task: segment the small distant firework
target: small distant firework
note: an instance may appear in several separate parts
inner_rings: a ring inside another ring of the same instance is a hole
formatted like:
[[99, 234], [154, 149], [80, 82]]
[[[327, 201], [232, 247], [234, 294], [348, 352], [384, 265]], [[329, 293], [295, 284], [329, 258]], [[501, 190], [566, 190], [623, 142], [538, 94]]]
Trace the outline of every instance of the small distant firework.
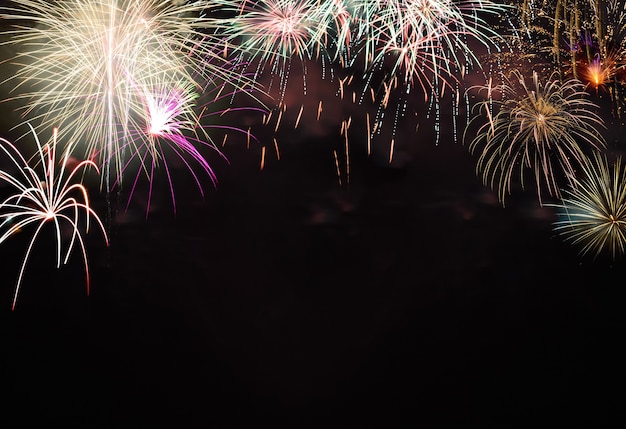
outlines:
[[11, 60], [19, 66], [17, 74], [8, 79], [14, 84], [13, 97], [21, 103], [25, 120], [35, 124], [35, 129], [48, 129], [58, 125], [71, 141], [80, 141], [88, 158], [96, 154], [104, 166], [103, 179], [107, 181], [107, 189], [114, 179], [119, 181], [124, 160], [120, 148], [126, 146], [133, 117], [143, 113], [134, 109], [138, 105], [136, 87], [146, 81], [164, 79], [168, 82], [185, 80], [191, 85], [204, 76], [246, 86], [232, 67], [223, 67], [228, 62], [219, 55], [219, 37], [207, 30], [214, 29], [214, 22], [202, 14], [207, 6], [205, 1], [175, 2], [160, 0], [68, 0], [64, 1], [15, 0], [0, 9], [1, 18], [15, 25], [4, 33], [10, 37], [7, 43], [19, 46], [19, 54]]
[[[485, 184], [497, 189], [500, 201], [504, 204], [505, 196], [510, 193], [514, 174], [519, 174], [523, 189], [526, 169], [530, 169], [536, 185], [540, 204], [542, 200], [541, 190], [544, 184], [550, 196], [559, 196], [559, 186], [557, 182], [561, 174], [572, 178], [577, 165], [583, 164], [586, 148], [597, 150], [603, 148], [605, 143], [597, 128], [605, 126], [602, 120], [595, 112], [599, 108], [588, 99], [582, 83], [576, 79], [561, 83], [553, 74], [543, 85], [537, 73], [533, 71], [532, 86], [528, 85], [520, 71], [515, 71], [507, 83], [494, 88], [487, 85], [478, 88], [486, 93], [486, 99], [477, 104], [478, 112], [466, 129], [478, 118], [486, 116], [487, 120], [480, 128], [469, 145], [470, 152], [480, 154], [477, 166]], [[492, 93], [499, 93], [502, 98], [494, 99]]]
[[237, 48], [261, 57], [261, 61], [265, 63], [271, 63], [278, 58], [286, 59], [294, 55], [301, 57], [311, 57], [310, 37], [315, 25], [313, 9], [316, 5], [315, 1], [305, 0], [278, 0], [262, 1], [240, 0], [239, 2], [235, 1], [226, 2], [223, 10], [238, 13], [232, 20], [231, 28], [226, 30], [230, 37], [237, 39]]
[[603, 61], [598, 55], [593, 60], [581, 69], [581, 77], [592, 87], [596, 89], [603, 88], [614, 78], [616, 71], [615, 63], [609, 59]]
[[[34, 129], [31, 128], [37, 146], [38, 156], [34, 157], [36, 164], [32, 167], [15, 145], [0, 137], [0, 153], [19, 171], [13, 175], [0, 169], [0, 179], [10, 185], [16, 192], [0, 203], [0, 243], [4, 242], [17, 232], [25, 229], [32, 224], [37, 226], [29, 243], [19, 273], [12, 304], [14, 310], [25, 268], [35, 242], [46, 225], [53, 227], [57, 241], [56, 252], [56, 262], [57, 268], [68, 262], [71, 253], [77, 242], [80, 247], [85, 268], [87, 292], [89, 294], [89, 272], [85, 244], [81, 225], [84, 221], [84, 234], [88, 233], [90, 224], [89, 218], [93, 217], [100, 228], [108, 245], [107, 235], [102, 223], [90, 205], [87, 190], [83, 185], [74, 181], [86, 168], [91, 167], [97, 170], [97, 166], [91, 161], [82, 161], [73, 167], [69, 166], [71, 153], [76, 145], [68, 144], [62, 154], [60, 160], [56, 160], [57, 138], [56, 128], [51, 143], [41, 144]], [[64, 258], [62, 256], [63, 239], [62, 226], [69, 226], [71, 235]], [[38, 175], [37, 170], [41, 168], [43, 175]]]
[[[264, 1], [242, 0], [234, 1], [216, 0], [216, 3], [221, 5], [220, 11], [228, 17], [223, 24], [227, 42], [232, 46], [243, 64], [247, 67], [254, 63], [256, 69], [253, 80], [257, 81], [264, 72], [269, 72], [272, 78], [277, 77], [279, 81], [280, 102], [282, 101], [291, 70], [292, 58], [297, 58], [302, 64], [302, 77], [306, 80], [306, 70], [305, 61], [326, 52], [320, 44], [326, 41], [325, 34], [326, 26], [320, 23], [324, 16], [317, 0], [274, 0]], [[306, 82], [303, 88], [306, 94]], [[318, 43], [317, 47], [312, 45]]]
[[611, 51], [605, 55], [596, 54], [590, 62], [580, 61], [580, 65], [577, 67], [580, 77], [587, 85], [587, 87], [592, 89], [597, 93], [607, 94], [611, 102], [611, 114], [615, 117], [621, 117], [624, 106], [626, 90], [625, 71], [626, 65], [625, 52]]
[[572, 185], [565, 193], [561, 204], [557, 205], [559, 220], [555, 222], [554, 228], [565, 240], [575, 246], [579, 246], [581, 255], [593, 254], [594, 260], [601, 254], [607, 254], [614, 260], [623, 256], [626, 252], [626, 170], [623, 165], [621, 158], [617, 158], [612, 167], [604, 154], [594, 153], [593, 157], [586, 160], [582, 166], [581, 175], [572, 177]]

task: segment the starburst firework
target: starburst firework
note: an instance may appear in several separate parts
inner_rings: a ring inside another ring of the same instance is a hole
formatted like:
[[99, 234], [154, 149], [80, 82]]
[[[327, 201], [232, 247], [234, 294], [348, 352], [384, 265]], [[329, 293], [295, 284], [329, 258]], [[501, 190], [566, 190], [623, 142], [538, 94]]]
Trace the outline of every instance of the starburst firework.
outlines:
[[572, 186], [566, 190], [561, 204], [557, 206], [559, 219], [554, 225], [554, 230], [560, 234], [566, 241], [580, 247], [580, 255], [593, 254], [594, 259], [603, 253], [607, 253], [614, 260], [626, 254], [626, 171], [619, 156], [611, 167], [605, 154], [595, 153], [582, 166], [581, 176], [572, 177]]
[[[265, 1], [241, 0], [235, 1], [215, 0], [215, 3], [220, 5], [219, 10], [225, 17], [221, 22], [225, 32], [227, 45], [232, 47], [245, 69], [254, 65], [256, 69], [253, 78], [257, 82], [264, 73], [268, 72], [272, 79], [277, 76], [279, 80], [279, 102], [283, 99], [291, 71], [292, 59], [297, 58], [302, 63], [302, 78], [306, 79], [306, 61], [326, 54], [324, 35], [327, 29], [325, 22], [327, 16], [317, 0], [273, 0]], [[271, 91], [271, 83], [266, 89]], [[303, 89], [306, 94], [306, 81]]]
[[[84, 233], [89, 233], [90, 217], [95, 219], [108, 245], [107, 235], [102, 223], [90, 205], [87, 190], [82, 184], [73, 182], [82, 171], [89, 167], [98, 168], [92, 161], [82, 161], [72, 168], [69, 166], [71, 152], [75, 148], [75, 144], [68, 144], [62, 154], [58, 167], [56, 158], [57, 140], [57, 129], [54, 130], [52, 142], [44, 145], [40, 143], [35, 130], [31, 128], [37, 147], [36, 165], [31, 166], [14, 144], [0, 137], [0, 152], [20, 173], [12, 174], [0, 169], [0, 180], [10, 185], [16, 192], [0, 203], [0, 243], [4, 242], [17, 232], [35, 224], [36, 228], [29, 242], [19, 273], [12, 304], [14, 309], [25, 269], [34, 245], [45, 225], [52, 225], [56, 239], [56, 265], [66, 264], [77, 242], [82, 253], [86, 277], [87, 294], [89, 291], [89, 271], [86, 250], [81, 222], [84, 222]], [[64, 257], [62, 257], [63, 238], [62, 225], [70, 226], [71, 235]], [[37, 167], [43, 171], [41, 176], [36, 172]]]
[[[588, 99], [582, 83], [577, 80], [570, 80], [562, 83], [552, 75], [545, 84], [541, 83], [537, 73], [533, 72], [532, 85], [528, 85], [521, 73], [516, 70], [507, 82], [495, 88], [486, 85], [478, 89], [488, 92], [486, 99], [475, 106], [479, 111], [472, 121], [486, 116], [488, 120], [482, 125], [468, 146], [471, 153], [480, 153], [477, 169], [485, 184], [497, 189], [500, 201], [504, 204], [505, 196], [510, 193], [514, 174], [518, 173], [523, 189], [526, 169], [532, 170], [540, 203], [543, 185], [550, 196], [559, 196], [558, 178], [562, 173], [568, 178], [573, 177], [576, 166], [582, 164], [585, 158], [585, 149], [602, 149], [605, 143], [597, 128], [605, 126], [602, 120], [595, 112], [599, 107]], [[500, 99], [492, 99], [493, 92], [502, 94]]]

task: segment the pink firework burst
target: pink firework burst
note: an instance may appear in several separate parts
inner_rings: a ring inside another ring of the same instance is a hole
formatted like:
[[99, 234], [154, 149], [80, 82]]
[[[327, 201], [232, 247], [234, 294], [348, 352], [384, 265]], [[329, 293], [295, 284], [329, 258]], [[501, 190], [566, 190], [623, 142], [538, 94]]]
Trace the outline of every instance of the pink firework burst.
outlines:
[[166, 86], [162, 80], [140, 84], [137, 89], [137, 100], [143, 107], [143, 116], [133, 121], [133, 132], [126, 138], [127, 144], [121, 149], [130, 151], [129, 161], [123, 166], [125, 171], [139, 163], [139, 167], [129, 193], [127, 208], [142, 177], [148, 181], [148, 194], [146, 208], [146, 218], [150, 209], [156, 172], [162, 168], [165, 173], [175, 214], [176, 203], [172, 162], [180, 163], [191, 175], [202, 197], [204, 193], [202, 175], [207, 176], [214, 187], [217, 183], [216, 174], [204, 154], [202, 148], [207, 148], [220, 156], [223, 160], [227, 160], [215, 143], [211, 131], [220, 130], [227, 133], [234, 131], [256, 140], [249, 131], [235, 126], [218, 123], [208, 123], [211, 117], [221, 117], [230, 112], [245, 110], [264, 112], [261, 108], [249, 107], [233, 107], [221, 108], [222, 102], [226, 103], [239, 93], [237, 89], [225, 90], [226, 85], [214, 86], [203, 90], [204, 95], [212, 99], [205, 105], [199, 105], [198, 87], [172, 82]]

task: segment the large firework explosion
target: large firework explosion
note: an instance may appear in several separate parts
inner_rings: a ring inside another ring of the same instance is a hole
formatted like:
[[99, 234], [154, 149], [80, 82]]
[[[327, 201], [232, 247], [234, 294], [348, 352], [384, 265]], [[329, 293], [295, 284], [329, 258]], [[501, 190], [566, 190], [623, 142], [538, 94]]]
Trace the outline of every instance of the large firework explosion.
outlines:
[[[143, 101], [146, 91], [156, 84], [160, 89], [170, 86], [172, 91], [182, 82], [199, 90], [203, 87], [206, 76], [239, 87], [245, 86], [244, 78], [231, 67], [218, 51], [218, 40], [213, 33], [212, 21], [202, 16], [207, 4], [201, 0], [184, 3], [159, 0], [101, 0], [93, 1], [77, 0], [61, 1], [17, 0], [1, 10], [2, 18], [14, 24], [7, 43], [20, 46], [20, 53], [10, 60], [18, 65], [18, 72], [10, 78], [14, 85], [12, 100], [20, 102], [24, 120], [33, 123], [36, 129], [60, 128], [68, 140], [80, 141], [87, 157], [96, 157], [104, 167], [103, 179], [108, 191], [114, 182], [119, 182], [124, 163], [122, 147], [133, 149], [151, 141], [149, 133], [137, 133], [131, 128], [144, 113]], [[193, 111], [185, 106], [185, 111], [189, 116]]]
[[[361, 21], [360, 30], [365, 36], [360, 51], [364, 53], [367, 79], [362, 94], [371, 91], [375, 92], [379, 107], [373, 119], [375, 134], [380, 133], [384, 122], [392, 122], [391, 127], [394, 131], [400, 119], [405, 116], [408, 105], [414, 103], [414, 92], [420, 93], [428, 104], [428, 116], [433, 119], [438, 144], [440, 121], [440, 103], [447, 92], [451, 98], [453, 125], [456, 130], [456, 117], [459, 113], [458, 107], [466, 74], [475, 69], [481, 69], [482, 65], [476, 52], [497, 49], [500, 42], [500, 36], [486, 21], [508, 11], [508, 7], [487, 1], [465, 1], [457, 2], [447, 1], [418, 0], [412, 1], [356, 2], [362, 5], [356, 9], [363, 14], [355, 21]], [[375, 75], [383, 75], [377, 84]], [[391, 106], [393, 113], [386, 112]], [[391, 137], [395, 140], [395, 130]]]
[[[504, 204], [505, 198], [511, 191], [514, 178], [518, 176], [522, 189], [526, 184], [526, 173], [529, 169], [537, 190], [540, 203], [543, 189], [551, 196], [559, 196], [559, 179], [563, 176], [572, 177], [578, 165], [582, 165], [589, 150], [600, 150], [604, 148], [604, 140], [599, 130], [605, 125], [597, 112], [599, 107], [589, 100], [582, 83], [576, 80], [560, 81], [552, 74], [544, 84], [537, 72], [533, 72], [531, 83], [518, 71], [513, 73], [508, 82], [494, 88], [488, 85], [478, 89], [487, 93], [484, 100], [476, 105], [477, 112], [473, 120], [486, 119], [468, 145], [470, 152], [479, 154], [477, 170], [482, 176], [484, 184], [496, 189], [500, 200]], [[494, 98], [493, 93], [499, 94], [500, 98]]]

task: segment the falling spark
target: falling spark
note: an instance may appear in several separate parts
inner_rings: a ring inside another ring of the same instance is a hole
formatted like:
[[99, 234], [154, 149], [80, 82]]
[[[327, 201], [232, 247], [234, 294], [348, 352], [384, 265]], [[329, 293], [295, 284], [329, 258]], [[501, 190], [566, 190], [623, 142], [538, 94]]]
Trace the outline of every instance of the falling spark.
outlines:
[[370, 122], [370, 118], [369, 113], [366, 113], [366, 117], [367, 137], [367, 155], [370, 156], [371, 154], [371, 134], [370, 127], [371, 129]]
[[298, 126], [301, 118], [301, 116], [303, 112], [304, 105], [301, 105], [297, 118], [295, 122], [294, 128], [295, 130]]
[[275, 127], [274, 132], [277, 132], [279, 128], [281, 122], [284, 109], [280, 109], [279, 112]]
[[335, 161], [336, 169], [338, 180], [339, 186], [342, 186], [341, 174], [340, 170], [338, 157], [337, 152], [336, 150], [333, 150], [334, 157]]
[[276, 138], [273, 138], [274, 145], [277, 158], [277, 160], [281, 161], [280, 160], [280, 155], [279, 146]]

